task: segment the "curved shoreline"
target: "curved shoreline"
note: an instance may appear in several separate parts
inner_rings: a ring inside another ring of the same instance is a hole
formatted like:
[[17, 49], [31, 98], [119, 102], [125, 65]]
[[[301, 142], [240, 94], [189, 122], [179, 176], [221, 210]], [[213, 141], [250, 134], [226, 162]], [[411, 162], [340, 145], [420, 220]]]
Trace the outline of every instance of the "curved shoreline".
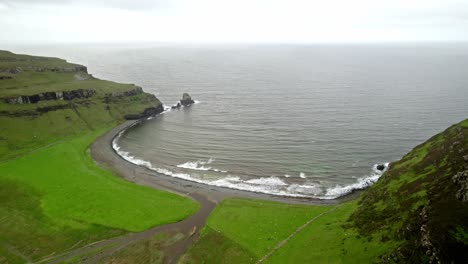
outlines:
[[144, 166], [135, 164], [128, 161], [119, 155], [112, 146], [113, 141], [121, 133], [140, 122], [145, 122], [140, 120], [131, 120], [119, 125], [97, 139], [90, 147], [92, 158], [98, 163], [110, 169], [119, 176], [134, 183], [168, 191], [194, 199], [191, 194], [196, 193], [205, 197], [215, 203], [218, 203], [227, 198], [246, 198], [266, 200], [294, 204], [324, 205], [335, 204], [351, 200], [358, 196], [361, 191], [356, 191], [344, 196], [334, 199], [324, 199], [305, 197], [282, 196], [278, 195], [254, 192], [209, 185], [179, 178], [173, 177], [159, 173]]

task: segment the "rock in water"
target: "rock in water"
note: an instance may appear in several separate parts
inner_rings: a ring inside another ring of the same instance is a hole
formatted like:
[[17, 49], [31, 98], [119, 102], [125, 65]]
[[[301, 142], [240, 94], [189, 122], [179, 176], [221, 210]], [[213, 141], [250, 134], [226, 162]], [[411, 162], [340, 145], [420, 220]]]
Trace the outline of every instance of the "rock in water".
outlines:
[[182, 100], [180, 100], [181, 105], [186, 106], [188, 106], [194, 103], [195, 103], [192, 99], [190, 95], [188, 93], [184, 93], [182, 97]]
[[383, 164], [378, 164], [376, 167], [377, 170], [382, 171], [385, 169], [385, 165]]
[[176, 102], [178, 103], [170, 108], [175, 109], [176, 109], [181, 107], [181, 103], [180, 102]]

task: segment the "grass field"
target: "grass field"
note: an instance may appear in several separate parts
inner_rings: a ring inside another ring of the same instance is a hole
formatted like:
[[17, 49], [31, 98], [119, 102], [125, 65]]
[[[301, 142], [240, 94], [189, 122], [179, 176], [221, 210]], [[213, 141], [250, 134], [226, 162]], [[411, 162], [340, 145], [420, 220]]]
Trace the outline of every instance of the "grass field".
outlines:
[[13, 252], [18, 251], [35, 259], [71, 246], [81, 240], [91, 241], [129, 231], [141, 231], [153, 226], [178, 221], [195, 212], [199, 208], [196, 203], [186, 198], [163, 191], [158, 191], [127, 182], [96, 166], [87, 153], [87, 148], [94, 138], [105, 131], [101, 129], [66, 141], [0, 165], [1, 198], [0, 245], [3, 245], [3, 251]]
[[[280, 203], [240, 199], [230, 199], [222, 202], [210, 216], [198, 242], [191, 248], [181, 261], [183, 263], [255, 263], [296, 230], [314, 217], [319, 217], [298, 233], [281, 248], [268, 258], [264, 262], [279, 263], [366, 263], [374, 261], [380, 253], [387, 249], [388, 245], [374, 239], [360, 238], [356, 231], [346, 229], [342, 226], [356, 206], [354, 202], [336, 206], [315, 206], [289, 205]], [[318, 215], [325, 212], [322, 216]]]

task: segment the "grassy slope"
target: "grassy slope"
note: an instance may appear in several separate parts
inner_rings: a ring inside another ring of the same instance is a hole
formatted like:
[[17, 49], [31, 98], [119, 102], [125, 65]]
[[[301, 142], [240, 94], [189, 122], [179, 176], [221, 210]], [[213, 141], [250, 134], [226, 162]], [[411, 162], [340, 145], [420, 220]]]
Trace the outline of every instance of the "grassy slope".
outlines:
[[110, 263], [117, 264], [134, 264], [138, 263], [153, 264], [159, 264], [164, 263], [164, 258], [169, 256], [164, 255], [164, 249], [171, 246], [176, 243], [186, 238], [183, 233], [171, 232], [164, 233], [160, 233], [148, 239], [141, 240], [122, 249], [103, 259], [98, 262], [104, 264]]
[[[281, 248], [267, 259], [266, 263], [352, 263], [389, 262], [428, 262], [427, 249], [421, 241], [422, 227], [421, 213], [424, 207], [429, 219], [425, 228], [429, 231], [432, 248], [443, 262], [466, 263], [468, 248], [468, 205], [455, 197], [460, 187], [454, 184], [452, 178], [458, 171], [468, 170], [468, 165], [463, 156], [468, 155], [468, 119], [429, 139], [413, 150], [400, 160], [391, 164], [390, 168], [378, 182], [365, 192], [358, 200], [340, 205], [336, 210], [322, 216], [298, 233]], [[226, 201], [219, 205], [212, 214], [200, 238], [184, 257], [181, 263], [254, 263], [281, 240], [286, 238], [292, 231], [312, 217], [314, 210], [328, 210], [329, 208], [320, 207], [288, 206], [282, 204], [236, 199]]]
[[[179, 220], [197, 211], [198, 205], [189, 199], [165, 192], [131, 184], [96, 166], [87, 153], [88, 147], [95, 138], [123, 120], [125, 114], [140, 112], [147, 107], [156, 106], [161, 103], [153, 96], [146, 94], [114, 99], [109, 102], [103, 102], [103, 94], [112, 91], [123, 91], [134, 89], [133, 85], [118, 84], [96, 79], [78, 81], [72, 73], [40, 72], [28, 71], [27, 68], [31, 63], [41, 67], [68, 67], [67, 62], [57, 59], [26, 61], [2, 61], [2, 56], [12, 56], [20, 60], [26, 57], [0, 51], [0, 68], [21, 66], [25, 72], [16, 75], [14, 80], [0, 80], [0, 98], [5, 98], [13, 94], [33, 94], [43, 91], [62, 91], [67, 89], [92, 88], [98, 92], [90, 99], [67, 101], [44, 101], [37, 104], [10, 105], [0, 100], [0, 263], [20, 263], [31, 260], [37, 260], [50, 254], [57, 254], [73, 246], [77, 247], [93, 241], [122, 234], [128, 231], [139, 231], [157, 225]], [[37, 108], [53, 106], [66, 104], [67, 108], [43, 113], [38, 113]]]
[[[468, 169], [468, 120], [464, 120], [416, 147], [399, 161], [392, 163], [389, 169], [380, 180], [362, 195], [359, 207], [350, 218], [351, 226], [357, 227], [362, 235], [367, 236], [374, 235], [377, 231], [382, 233], [382, 240], [393, 240], [401, 243], [399, 248], [385, 256], [382, 260], [391, 262], [396, 261], [426, 262], [437, 259], [443, 262], [467, 263], [468, 257], [468, 204], [457, 198], [456, 193], [462, 188], [452, 180], [453, 176]], [[461, 190], [467, 195], [467, 189]]]
[[[180, 262], [185, 263], [255, 263], [298, 228], [308, 221], [321, 213], [334, 209], [334, 206], [314, 206], [292, 205], [271, 202], [239, 199], [229, 199], [220, 204], [210, 216], [207, 225], [203, 230], [200, 238]], [[360, 238], [355, 230], [347, 230], [342, 226], [356, 206], [354, 202], [344, 204], [318, 218], [295, 236], [282, 248], [268, 258], [266, 262], [279, 263], [338, 263], [357, 263], [370, 262], [390, 246], [379, 241]]]
[[[33, 57], [25, 55], [19, 55], [0, 50], [0, 76], [2, 70], [21, 68], [23, 72], [13, 75], [14, 79], [0, 80], [0, 161], [12, 158], [25, 153], [31, 150], [57, 141], [64, 138], [78, 135], [84, 132], [91, 131], [98, 127], [114, 125], [117, 121], [122, 121], [125, 114], [142, 112], [145, 108], [157, 106], [161, 104], [157, 98], [149, 94], [141, 94], [129, 97], [115, 98], [109, 101], [104, 100], [105, 93], [127, 91], [136, 88], [131, 84], [122, 84], [96, 79], [84, 72], [54, 72], [50, 71], [38, 72], [27, 69], [31, 64], [45, 68], [66, 67], [74, 66], [62, 60], [54, 58]], [[43, 92], [73, 90], [78, 89], [92, 89], [96, 91], [95, 95], [88, 99], [78, 99], [71, 101], [55, 100], [41, 101], [35, 104], [14, 105], [5, 103], [4, 98], [21, 95], [31, 95]], [[40, 108], [63, 106], [63, 109], [41, 113]], [[83, 80], [75, 78], [75, 75], [87, 76], [88, 79]]]

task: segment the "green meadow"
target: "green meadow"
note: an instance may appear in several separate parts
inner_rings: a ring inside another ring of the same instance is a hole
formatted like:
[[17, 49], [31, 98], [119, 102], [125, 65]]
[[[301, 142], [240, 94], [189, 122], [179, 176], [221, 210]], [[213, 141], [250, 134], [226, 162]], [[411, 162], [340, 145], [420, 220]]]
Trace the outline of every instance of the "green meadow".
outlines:
[[17, 255], [24, 255], [33, 260], [37, 260], [44, 256], [65, 250], [77, 244], [82, 245], [108, 237], [119, 235], [129, 231], [133, 232], [142, 231], [151, 227], [181, 220], [198, 210], [198, 204], [190, 199], [166, 192], [136, 185], [123, 180], [96, 165], [89, 156], [87, 149], [96, 137], [106, 131], [102, 129], [64, 141], [22, 157], [0, 164], [0, 183], [1, 193], [0, 213], [1, 217], [0, 226], [0, 250], [14, 259]]
[[[341, 205], [323, 206], [290, 205], [281, 203], [241, 199], [229, 199], [222, 202], [211, 214], [199, 240], [182, 259], [180, 263], [256, 263], [272, 250], [273, 254], [265, 259], [264, 263], [368, 263], [378, 260], [378, 256], [392, 246], [375, 239], [360, 237], [356, 230], [347, 228], [343, 225], [356, 207], [356, 202], [349, 202]], [[295, 235], [282, 247], [277, 250], [273, 249], [297, 229], [313, 218], [317, 218]]]

